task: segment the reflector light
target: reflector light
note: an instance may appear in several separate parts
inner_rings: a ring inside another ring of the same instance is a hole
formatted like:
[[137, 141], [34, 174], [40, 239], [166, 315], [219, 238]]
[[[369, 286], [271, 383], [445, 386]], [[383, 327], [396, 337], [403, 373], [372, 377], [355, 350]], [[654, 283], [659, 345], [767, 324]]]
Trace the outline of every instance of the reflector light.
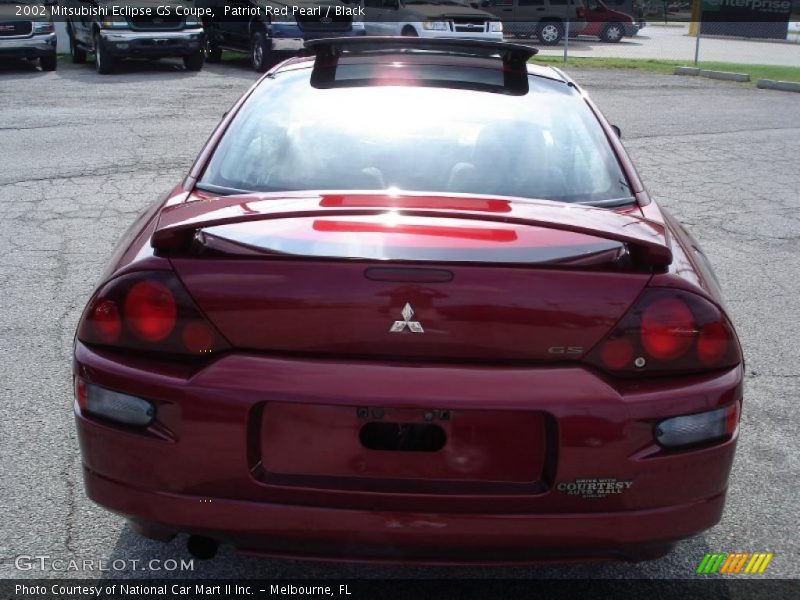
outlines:
[[738, 420], [738, 402], [730, 406], [700, 413], [675, 417], [663, 420], [656, 425], [655, 432], [655, 437], [658, 443], [665, 447], [678, 447], [705, 443], [722, 439], [733, 434]]
[[86, 410], [87, 394], [87, 390], [85, 381], [79, 377], [75, 376], [74, 379], [74, 392], [75, 398], [79, 406], [82, 410]]
[[729, 435], [733, 435], [738, 425], [740, 413], [740, 403], [736, 402], [728, 411], [726, 425], [726, 433]]
[[85, 410], [91, 414], [128, 425], [139, 426], [149, 425], [155, 417], [156, 411], [154, 405], [144, 399], [114, 391], [91, 384], [85, 384], [86, 390], [86, 403]]

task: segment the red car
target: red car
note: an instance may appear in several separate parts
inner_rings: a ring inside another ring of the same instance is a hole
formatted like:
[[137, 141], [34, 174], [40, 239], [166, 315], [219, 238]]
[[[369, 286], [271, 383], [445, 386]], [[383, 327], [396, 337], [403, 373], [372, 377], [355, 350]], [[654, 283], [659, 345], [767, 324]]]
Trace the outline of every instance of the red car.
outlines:
[[160, 540], [185, 532], [195, 556], [211, 557], [220, 541], [267, 555], [370, 561], [522, 563], [544, 559], [606, 557], [639, 560], [665, 554], [676, 541], [708, 528], [720, 520], [734, 454], [742, 398], [743, 356], [707, 259], [694, 239], [648, 195], [613, 128], [576, 84], [558, 69], [528, 64], [534, 48], [494, 42], [401, 38], [355, 38], [308, 42], [314, 56], [291, 58], [262, 77], [225, 116], [187, 176], [166, 199], [151, 206], [127, 231], [80, 320], [74, 347], [75, 410], [87, 493], [96, 503], [127, 517], [138, 532]]
[[[580, 31], [579, 35], [595, 36], [606, 42], [619, 42], [622, 38], [635, 36], [639, 32], [640, 24], [630, 15], [611, 8], [601, 0], [584, 0], [585, 7], [586, 27]], [[638, 6], [634, 4], [634, 9], [639, 10]]]

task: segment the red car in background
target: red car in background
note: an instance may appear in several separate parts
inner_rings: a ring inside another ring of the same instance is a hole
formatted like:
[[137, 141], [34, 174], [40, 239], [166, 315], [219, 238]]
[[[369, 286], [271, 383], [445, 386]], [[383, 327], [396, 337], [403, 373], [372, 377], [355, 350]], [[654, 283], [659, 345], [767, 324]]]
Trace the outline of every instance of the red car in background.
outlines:
[[225, 116], [185, 179], [137, 220], [122, 239], [80, 320], [74, 346], [75, 413], [87, 493], [98, 504], [125, 516], [141, 534], [164, 541], [184, 532], [194, 556], [211, 557], [220, 542], [267, 555], [374, 561], [519, 563], [560, 557], [641, 560], [665, 554], [676, 541], [713, 526], [721, 517], [738, 435], [743, 373], [741, 350], [707, 259], [692, 236], [648, 195], [614, 129], [580, 88], [557, 68], [527, 64], [535, 48], [496, 42], [409, 38], [345, 38], [307, 43], [314, 56], [289, 59], [261, 78]]
[[640, 31], [640, 22], [635, 20], [631, 15], [612, 9], [601, 0], [584, 0], [585, 9], [586, 27], [580, 31], [577, 35], [595, 36], [606, 42], [619, 42], [622, 38], [635, 36]]

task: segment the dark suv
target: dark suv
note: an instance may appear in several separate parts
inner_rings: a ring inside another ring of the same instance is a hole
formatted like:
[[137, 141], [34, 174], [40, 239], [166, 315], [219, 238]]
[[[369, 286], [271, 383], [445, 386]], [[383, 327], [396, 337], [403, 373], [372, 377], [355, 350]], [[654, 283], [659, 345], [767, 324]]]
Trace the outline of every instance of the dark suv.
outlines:
[[[364, 23], [348, 14], [336, 14], [336, 6], [340, 6], [340, 12], [358, 12], [358, 2], [331, 0], [321, 0], [305, 3], [264, 0], [195, 0], [195, 7], [211, 9], [213, 16], [203, 18], [208, 44], [207, 60], [211, 62], [219, 60], [223, 49], [249, 54], [252, 67], [259, 72], [264, 72], [271, 64], [270, 56], [274, 53], [301, 51], [306, 40], [324, 38], [365, 35]], [[291, 6], [301, 4], [309, 8], [320, 7], [317, 11], [310, 11], [306, 14], [293, 13]], [[225, 5], [238, 10], [242, 14], [255, 16], [223, 17]], [[270, 16], [285, 11], [289, 13], [276, 19]]]
[[6, 58], [34, 60], [38, 59], [42, 71], [55, 71], [57, 66], [56, 43], [56, 35], [52, 19], [45, 5], [35, 1], [17, 0], [0, 0], [0, 59]]
[[96, 70], [102, 74], [110, 73], [118, 60], [126, 58], [150, 58], [181, 57], [187, 70], [200, 71], [204, 62], [205, 36], [200, 20], [193, 14], [194, 10], [191, 4], [166, 0], [141, 0], [134, 2], [123, 2], [111, 0], [67, 0], [67, 5], [90, 6], [94, 9], [86, 16], [73, 16], [68, 18], [67, 25], [72, 59], [73, 63], [85, 63], [87, 53], [94, 53]]

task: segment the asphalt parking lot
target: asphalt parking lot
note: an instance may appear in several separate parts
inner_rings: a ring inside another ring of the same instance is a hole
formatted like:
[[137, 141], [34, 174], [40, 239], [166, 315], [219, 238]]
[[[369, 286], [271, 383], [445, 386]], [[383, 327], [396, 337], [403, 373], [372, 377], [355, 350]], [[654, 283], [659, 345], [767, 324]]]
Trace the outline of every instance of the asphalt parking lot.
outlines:
[[[22, 63], [0, 67], [0, 137], [3, 157], [0, 166], [0, 370], [3, 392], [0, 407], [0, 508], [0, 577], [112, 576], [108, 573], [18, 571], [13, 564], [17, 555], [43, 555], [67, 559], [188, 559], [184, 537], [165, 545], [137, 538], [121, 519], [90, 503], [83, 494], [79, 457], [72, 420], [71, 345], [77, 320], [117, 239], [144, 207], [165, 193], [181, 178], [224, 111], [256, 79], [245, 63], [210, 65], [200, 73], [186, 73], [174, 63], [129, 63], [115, 76], [97, 76], [90, 66], [74, 66], [62, 60], [56, 73], [42, 73]], [[738, 84], [629, 71], [575, 70], [571, 72], [612, 120], [622, 128], [623, 138], [652, 193], [692, 230], [717, 268], [747, 359], [746, 395], [741, 438], [723, 523], [681, 544], [671, 555], [655, 562], [632, 564], [547, 565], [522, 568], [449, 568], [337, 565], [243, 557], [224, 547], [214, 561], [195, 562], [194, 572], [177, 573], [123, 570], [115, 575], [147, 577], [501, 577], [691, 577], [705, 552], [770, 551], [776, 554], [766, 574], [776, 577], [800, 577], [800, 549], [796, 535], [800, 512], [796, 406], [800, 392], [800, 321], [797, 317], [800, 265], [800, 94], [760, 90]]]

